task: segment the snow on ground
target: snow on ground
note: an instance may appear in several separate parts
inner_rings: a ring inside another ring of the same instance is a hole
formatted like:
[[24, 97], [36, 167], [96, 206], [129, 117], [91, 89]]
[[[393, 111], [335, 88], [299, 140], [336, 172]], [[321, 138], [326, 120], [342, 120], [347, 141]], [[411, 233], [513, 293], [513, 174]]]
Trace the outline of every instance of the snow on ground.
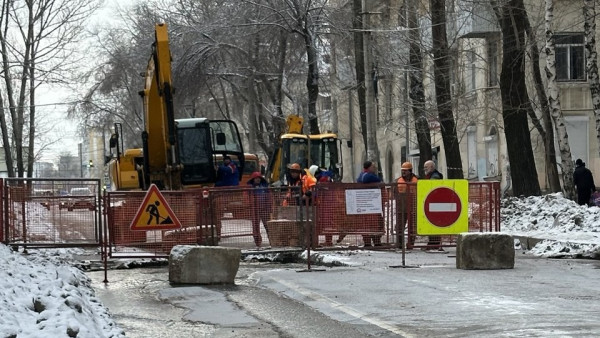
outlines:
[[0, 314], [0, 337], [124, 337], [123, 331], [119, 329], [109, 315], [107, 310], [94, 295], [90, 279], [80, 270], [68, 264], [69, 256], [66, 251], [48, 251], [51, 255], [37, 254], [28, 257], [20, 253], [14, 252], [4, 245], [0, 245]]
[[[109, 316], [108, 311], [94, 295], [94, 291], [90, 286], [90, 280], [83, 272], [72, 266], [72, 254], [78, 253], [76, 249], [30, 250], [30, 254], [15, 253], [0, 243], [0, 319], [0, 337], [118, 337], [124, 337], [124, 333]], [[600, 258], [600, 207], [582, 207], [558, 194], [551, 194], [540, 197], [514, 198], [503, 199], [501, 203], [501, 226], [502, 232], [517, 236], [526, 236], [547, 240], [537, 244], [528, 254], [546, 257], [581, 257]], [[354, 251], [346, 255], [320, 253], [319, 261], [323, 263], [335, 263], [353, 266], [353, 256], [364, 254], [360, 251]]]
[[544, 257], [575, 257], [600, 258], [600, 207], [580, 206], [573, 201], [564, 198], [560, 192], [539, 197], [513, 198], [515, 197], [506, 198], [501, 201], [501, 231], [512, 235], [544, 239], [528, 252], [533, 255]]

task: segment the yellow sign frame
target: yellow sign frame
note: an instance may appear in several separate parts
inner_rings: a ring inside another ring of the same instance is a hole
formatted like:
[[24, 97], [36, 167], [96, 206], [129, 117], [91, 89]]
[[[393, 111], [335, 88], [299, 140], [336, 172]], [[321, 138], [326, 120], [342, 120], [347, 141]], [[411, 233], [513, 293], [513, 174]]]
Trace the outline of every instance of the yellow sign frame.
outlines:
[[[469, 189], [467, 180], [445, 179], [447, 180], [417, 180], [417, 235], [451, 235], [468, 232], [468, 201]], [[460, 214], [455, 222], [448, 226], [441, 227], [434, 224], [428, 219], [425, 213], [425, 201], [428, 195], [433, 191], [442, 187], [448, 188], [456, 193], [461, 204]]]

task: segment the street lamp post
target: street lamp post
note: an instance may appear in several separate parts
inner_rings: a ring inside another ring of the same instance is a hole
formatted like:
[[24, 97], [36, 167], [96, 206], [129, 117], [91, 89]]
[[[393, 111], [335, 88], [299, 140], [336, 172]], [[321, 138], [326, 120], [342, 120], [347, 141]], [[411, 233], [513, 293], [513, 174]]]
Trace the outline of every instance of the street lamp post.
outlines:
[[80, 178], [83, 178], [83, 170], [82, 153], [82, 143], [79, 143], [78, 146], [79, 154], [80, 172]]

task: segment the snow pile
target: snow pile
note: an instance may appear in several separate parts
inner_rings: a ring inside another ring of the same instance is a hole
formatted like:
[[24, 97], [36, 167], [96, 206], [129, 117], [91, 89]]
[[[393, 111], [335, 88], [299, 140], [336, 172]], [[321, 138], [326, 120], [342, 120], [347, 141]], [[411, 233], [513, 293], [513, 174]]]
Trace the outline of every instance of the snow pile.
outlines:
[[555, 193], [542, 196], [522, 197], [518, 198], [514, 197], [505, 198], [501, 202], [501, 231], [516, 236], [524, 236], [547, 240], [537, 244], [529, 253], [537, 256], [548, 257], [586, 257], [595, 258], [600, 257], [600, 208], [580, 206], [575, 202], [565, 198], [561, 193]]
[[13, 252], [7, 247], [0, 244], [0, 314], [0, 337], [124, 337], [123, 331], [118, 328], [98, 299], [94, 295], [90, 279], [81, 271], [68, 265], [69, 255], [61, 255], [57, 251], [38, 256], [25, 256], [20, 253]]

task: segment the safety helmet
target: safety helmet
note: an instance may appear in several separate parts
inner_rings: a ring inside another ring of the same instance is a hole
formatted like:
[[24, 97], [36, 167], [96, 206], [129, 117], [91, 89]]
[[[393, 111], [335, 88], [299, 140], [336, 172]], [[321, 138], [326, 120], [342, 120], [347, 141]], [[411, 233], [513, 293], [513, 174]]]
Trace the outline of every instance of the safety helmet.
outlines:
[[316, 173], [319, 169], [320, 168], [316, 165], [312, 165], [309, 169], [309, 173], [314, 177]]
[[290, 165], [289, 169], [292, 170], [299, 170], [299, 171], [301, 170], [301, 166], [297, 163], [294, 163]]
[[404, 170], [412, 170], [413, 168], [412, 164], [409, 162], [404, 162], [403, 164], [402, 162], [401, 169]]

